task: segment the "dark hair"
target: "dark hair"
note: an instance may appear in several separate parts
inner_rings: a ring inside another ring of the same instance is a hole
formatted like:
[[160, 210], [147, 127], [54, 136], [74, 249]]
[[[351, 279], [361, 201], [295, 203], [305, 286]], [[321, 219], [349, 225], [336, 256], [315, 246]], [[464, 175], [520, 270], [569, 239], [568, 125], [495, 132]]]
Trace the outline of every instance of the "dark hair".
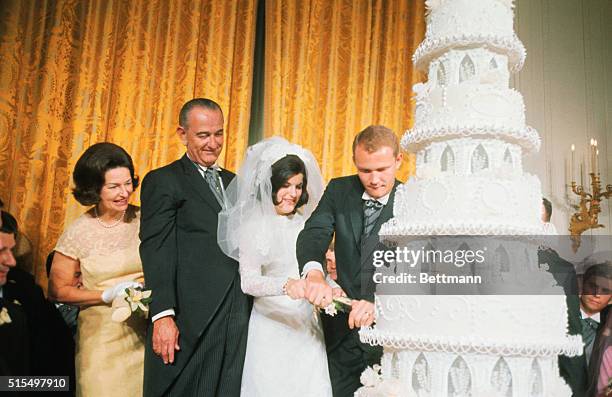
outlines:
[[[589, 295], [595, 294], [596, 291], [592, 291], [591, 288], [597, 288], [597, 290], [603, 289], [608, 291], [610, 288], [610, 282], [612, 282], [612, 262], [606, 260], [606, 262], [595, 264], [590, 266], [585, 272], [583, 276], [583, 289], [582, 293]], [[594, 284], [588, 282], [594, 278], [605, 279], [609, 281], [605, 285], [601, 285], [601, 281], [595, 280]], [[605, 294], [610, 293], [608, 292], [604, 292]]]
[[271, 180], [272, 188], [272, 200], [275, 205], [279, 204], [276, 199], [277, 193], [290, 178], [298, 174], [303, 174], [302, 193], [293, 212], [294, 213], [302, 206], [308, 202], [309, 196], [307, 190], [307, 175], [305, 166], [303, 162], [297, 155], [289, 154], [277, 161], [271, 166], [272, 172]]
[[[105, 173], [109, 170], [117, 168], [128, 168], [132, 179], [133, 189], [137, 188], [139, 179], [135, 174], [132, 158], [122, 147], [108, 142], [102, 142], [90, 146], [81, 156], [77, 161], [73, 174], [73, 179], [75, 186], [73, 190], [73, 194], [76, 200], [81, 204], [85, 206], [89, 206], [98, 204], [100, 200], [100, 193], [105, 181]], [[127, 222], [133, 219], [135, 210], [129, 208], [126, 218]]]
[[542, 198], [542, 202], [545, 209], [546, 217], [546, 222], [549, 222], [551, 218], [552, 214], [552, 204], [548, 199], [544, 198]]
[[9, 213], [5, 211], [1, 211], [1, 219], [0, 232], [2, 233], [13, 234], [16, 239], [18, 230], [18, 225], [16, 219]]
[[179, 125], [184, 128], [187, 128], [188, 121], [188, 114], [192, 109], [197, 107], [210, 110], [217, 110], [223, 114], [223, 113], [219, 104], [212, 100], [207, 98], [194, 98], [185, 103], [182, 107], [179, 114]]
[[3, 208], [4, 204], [2, 200], [0, 198], [0, 209]]

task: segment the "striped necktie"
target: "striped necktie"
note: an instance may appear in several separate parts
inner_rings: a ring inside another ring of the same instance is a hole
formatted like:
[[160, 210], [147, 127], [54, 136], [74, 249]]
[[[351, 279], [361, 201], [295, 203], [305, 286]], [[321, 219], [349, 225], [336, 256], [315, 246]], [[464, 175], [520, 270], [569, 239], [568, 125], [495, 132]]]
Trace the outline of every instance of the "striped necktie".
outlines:
[[204, 172], [204, 177], [220, 206], [224, 207], [223, 193], [218, 174], [216, 170], [212, 168], [207, 168]]
[[385, 205], [380, 202], [376, 200], [370, 199], [368, 200], [364, 200], [363, 210], [364, 212], [364, 216], [363, 235], [369, 236], [384, 206]]
[[582, 329], [582, 338], [585, 346], [584, 351], [587, 362], [588, 364], [593, 348], [593, 346], [599, 324], [598, 322], [589, 317], [581, 319]]

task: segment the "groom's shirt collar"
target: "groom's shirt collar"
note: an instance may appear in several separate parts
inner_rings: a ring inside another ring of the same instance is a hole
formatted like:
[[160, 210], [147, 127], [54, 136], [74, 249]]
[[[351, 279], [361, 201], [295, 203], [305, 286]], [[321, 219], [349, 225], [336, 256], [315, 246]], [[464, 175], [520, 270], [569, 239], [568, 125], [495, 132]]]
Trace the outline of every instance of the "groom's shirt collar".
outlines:
[[367, 192], [368, 191], [364, 191], [362, 195], [362, 199], [365, 200], [374, 200], [379, 202], [384, 205], [386, 205], [389, 199], [391, 192], [390, 192], [384, 196], [381, 197], [376, 199], [376, 198], [371, 197]]
[[600, 312], [598, 312], [592, 315], [587, 314], [581, 307], [580, 309], [581, 319], [583, 319], [590, 318], [598, 323], [600, 323], [601, 317]]

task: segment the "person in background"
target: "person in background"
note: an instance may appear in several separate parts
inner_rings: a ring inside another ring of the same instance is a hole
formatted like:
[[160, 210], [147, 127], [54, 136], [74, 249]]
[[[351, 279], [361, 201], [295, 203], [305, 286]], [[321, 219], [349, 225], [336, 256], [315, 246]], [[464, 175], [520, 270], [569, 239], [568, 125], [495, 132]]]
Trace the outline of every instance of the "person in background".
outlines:
[[553, 213], [552, 204], [548, 199], [543, 197], [542, 199], [541, 218], [543, 225], [544, 230], [543, 234], [548, 235], [558, 235], [557, 231], [554, 225], [550, 221]]
[[[538, 251], [538, 258], [540, 266], [545, 265], [559, 286], [563, 288], [566, 300], [568, 323], [568, 335], [582, 335], [582, 326], [580, 312], [580, 303], [576, 271], [574, 265], [560, 256], [556, 251], [550, 248], [563, 241], [563, 237], [558, 237], [554, 226], [550, 221], [553, 210], [551, 201], [542, 197], [541, 212], [541, 219], [544, 229], [543, 234], [548, 235], [546, 244], [542, 245]], [[570, 357], [561, 354], [558, 358], [559, 373], [571, 389], [573, 397], [585, 397], [587, 382], [587, 363], [584, 355]]]
[[8, 279], [8, 274], [16, 265], [16, 261], [13, 255], [12, 250], [15, 244], [15, 237], [17, 233], [17, 221], [7, 212], [1, 211], [0, 222], [0, 376], [25, 375], [30, 375], [30, 349], [28, 323], [25, 310], [18, 302], [6, 296], [5, 290]]
[[[10, 330], [13, 324], [18, 325], [20, 316], [25, 319], [25, 327], [21, 328], [22, 333], [5, 344], [3, 339], [2, 344], [9, 350], [15, 346], [8, 346], [12, 343], [23, 348], [16, 357], [5, 355], [10, 361], [19, 359], [26, 364], [13, 374], [24, 375], [53, 376], [70, 376], [73, 371], [73, 357], [74, 351], [71, 347], [72, 339], [61, 317], [50, 302], [46, 299], [41, 288], [36, 284], [32, 275], [16, 266], [16, 260], [13, 254], [18, 228], [15, 218], [7, 212], [1, 211], [2, 224], [0, 231], [0, 283], [1, 299], [6, 305], [8, 314], [14, 321], [0, 325], [0, 336], [3, 329]], [[73, 394], [66, 391], [67, 395]], [[25, 337], [25, 346], [23, 341]]]
[[[91, 207], [65, 229], [56, 246], [49, 279], [49, 297], [54, 301], [80, 306], [76, 340], [76, 366], [77, 396], [141, 396], [143, 391], [142, 383], [144, 360], [144, 336], [146, 328], [146, 320], [134, 314], [126, 322], [115, 322], [111, 320], [113, 299], [129, 287], [138, 287], [143, 279], [142, 266], [138, 250], [140, 218], [139, 208], [129, 204], [129, 200], [138, 183], [131, 157], [122, 147], [105, 142], [92, 145], [79, 158], [73, 171], [74, 197], [79, 203]], [[75, 284], [75, 273], [82, 272], [82, 288]]]
[[334, 242], [332, 241], [325, 255], [326, 269], [328, 277], [335, 282], [337, 279], [337, 274], [335, 254], [334, 247]]
[[586, 271], [583, 277], [583, 283], [580, 298], [581, 320], [583, 328], [582, 334], [585, 345], [585, 354], [588, 365], [588, 378], [587, 397], [593, 397], [603, 395], [608, 382], [612, 376], [612, 353], [610, 345], [610, 339], [612, 322], [609, 318], [609, 306], [612, 299], [612, 261], [607, 261], [590, 266]]

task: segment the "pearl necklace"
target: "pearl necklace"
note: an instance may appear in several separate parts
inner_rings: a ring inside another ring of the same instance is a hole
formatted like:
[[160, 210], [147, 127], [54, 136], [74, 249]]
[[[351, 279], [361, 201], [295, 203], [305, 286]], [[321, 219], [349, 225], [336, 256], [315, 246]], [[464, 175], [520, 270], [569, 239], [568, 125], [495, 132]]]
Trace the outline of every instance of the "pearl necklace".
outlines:
[[120, 217], [112, 224], [105, 224], [100, 218], [98, 214], [97, 207], [98, 206], [94, 207], [94, 211], [96, 219], [101, 226], [105, 228], [113, 228], [120, 224], [122, 221], [125, 215], [126, 211], [123, 211]]

